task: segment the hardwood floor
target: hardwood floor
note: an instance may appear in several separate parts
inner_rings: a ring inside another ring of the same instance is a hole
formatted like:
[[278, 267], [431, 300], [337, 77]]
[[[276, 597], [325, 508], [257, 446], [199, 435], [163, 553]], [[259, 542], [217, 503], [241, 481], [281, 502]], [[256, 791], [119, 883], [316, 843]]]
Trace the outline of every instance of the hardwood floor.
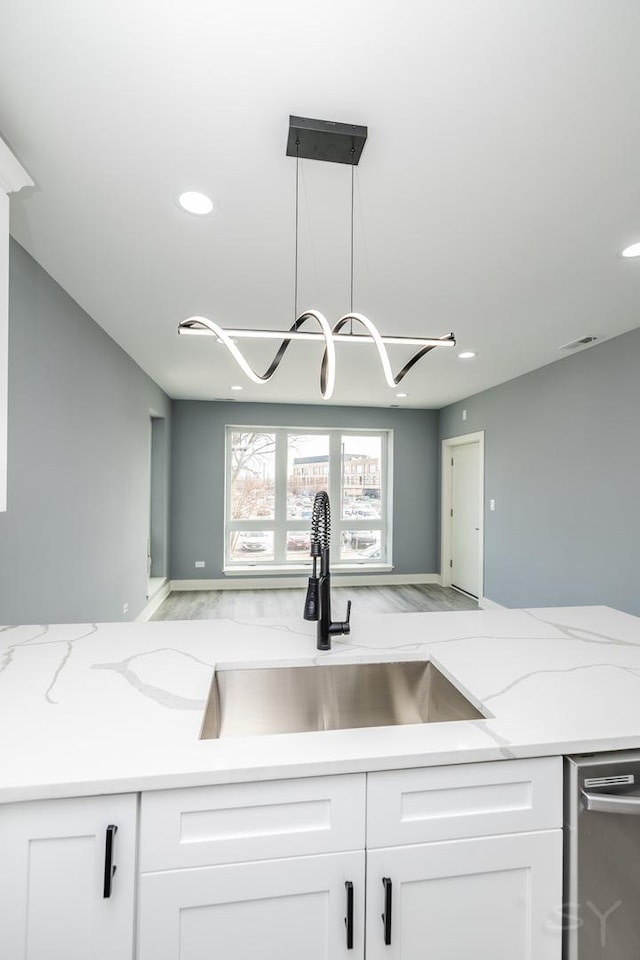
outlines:
[[[172, 593], [153, 615], [152, 620], [200, 620], [221, 618], [302, 617], [305, 588], [286, 589], [181, 591]], [[332, 587], [332, 612], [335, 618], [343, 617], [347, 600], [352, 600], [353, 611], [367, 614], [478, 609], [477, 601], [453, 589], [430, 585]]]

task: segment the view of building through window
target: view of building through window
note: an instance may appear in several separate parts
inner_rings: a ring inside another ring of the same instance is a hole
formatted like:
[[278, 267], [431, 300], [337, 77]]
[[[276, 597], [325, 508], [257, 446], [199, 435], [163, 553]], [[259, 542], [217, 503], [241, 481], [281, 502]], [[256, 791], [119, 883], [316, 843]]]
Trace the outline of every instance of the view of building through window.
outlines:
[[227, 491], [226, 536], [228, 565], [272, 565], [310, 563], [310, 524], [314, 495], [321, 490], [328, 491], [332, 506], [332, 563], [376, 564], [386, 562], [387, 550], [386, 468], [388, 453], [388, 433], [338, 430], [312, 431], [285, 429], [227, 427]]

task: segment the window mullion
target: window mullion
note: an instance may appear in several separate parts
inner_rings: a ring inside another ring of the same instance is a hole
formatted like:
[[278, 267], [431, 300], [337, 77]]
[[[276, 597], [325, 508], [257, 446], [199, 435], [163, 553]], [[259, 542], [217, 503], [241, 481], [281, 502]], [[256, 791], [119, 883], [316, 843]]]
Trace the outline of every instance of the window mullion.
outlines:
[[393, 433], [388, 431], [382, 434], [380, 472], [380, 488], [381, 518], [383, 523], [382, 532], [382, 537], [384, 545], [384, 558], [388, 564], [391, 560], [392, 541], [391, 532], [391, 505], [389, 501], [389, 492], [391, 485], [389, 471], [392, 460], [391, 447]]
[[286, 534], [287, 500], [288, 434], [286, 430], [280, 429], [275, 431], [276, 440], [275, 461], [275, 491], [274, 514], [275, 525], [274, 538], [274, 563], [279, 564], [286, 562]]
[[342, 437], [339, 431], [332, 431], [329, 436], [330, 445], [329, 452], [329, 487], [328, 491], [332, 506], [332, 534], [333, 546], [332, 555], [338, 560], [340, 555], [342, 504], [341, 488], [342, 484]]
[[231, 561], [230, 540], [231, 507], [232, 487], [231, 476], [232, 466], [231, 445], [232, 427], [227, 425], [225, 431], [225, 491], [224, 514], [224, 543], [223, 556], [225, 565]]

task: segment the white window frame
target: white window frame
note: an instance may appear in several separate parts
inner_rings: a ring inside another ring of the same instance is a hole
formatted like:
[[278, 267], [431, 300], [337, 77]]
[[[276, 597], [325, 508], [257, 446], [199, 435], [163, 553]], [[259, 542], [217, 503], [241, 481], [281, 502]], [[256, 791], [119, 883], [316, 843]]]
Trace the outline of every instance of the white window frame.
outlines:
[[[227, 424], [225, 428], [225, 499], [224, 522], [224, 573], [228, 575], [250, 572], [268, 574], [281, 571], [310, 570], [312, 558], [305, 556], [295, 560], [286, 560], [286, 539], [288, 532], [310, 530], [310, 520], [287, 519], [287, 498], [288, 438], [291, 434], [329, 436], [329, 472], [327, 489], [332, 507], [331, 536], [333, 547], [331, 554], [331, 571], [364, 570], [387, 571], [392, 569], [392, 493], [393, 430], [331, 427], [323, 428], [298, 426], [290, 427], [238, 424]], [[272, 519], [262, 517], [245, 520], [231, 520], [231, 435], [237, 431], [273, 434], [276, 439], [275, 460], [274, 515]], [[381, 518], [342, 518], [341, 488], [342, 484], [342, 438], [351, 436], [381, 437], [380, 490]], [[245, 559], [233, 560], [230, 555], [230, 532], [235, 531], [254, 531], [258, 529], [274, 533], [274, 559], [270, 561]], [[343, 531], [376, 530], [380, 531], [381, 556], [379, 560], [369, 560], [362, 558], [339, 559]]]

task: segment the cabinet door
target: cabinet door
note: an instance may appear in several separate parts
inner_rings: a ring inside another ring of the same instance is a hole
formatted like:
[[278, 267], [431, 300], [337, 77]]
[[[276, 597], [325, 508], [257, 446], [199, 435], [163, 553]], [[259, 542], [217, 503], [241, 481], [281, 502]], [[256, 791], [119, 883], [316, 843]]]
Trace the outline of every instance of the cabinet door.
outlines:
[[[539, 960], [561, 960], [561, 929], [557, 921], [562, 901], [561, 876], [562, 830], [377, 849], [368, 853], [367, 905], [367, 960]], [[387, 922], [389, 943], [385, 943], [385, 915], [390, 905], [391, 918]]]
[[[0, 806], [0, 957], [21, 960], [131, 960], [133, 952], [136, 826], [137, 799], [134, 795], [17, 803]], [[112, 851], [112, 864], [115, 868], [109, 897], [105, 895], [108, 835]], [[107, 830], [116, 825], [117, 832]]]
[[[254, 960], [362, 960], [364, 925], [364, 851], [149, 873], [141, 876], [139, 901], [138, 960]], [[353, 946], [349, 948], [347, 942], [348, 883], [353, 884]]]

